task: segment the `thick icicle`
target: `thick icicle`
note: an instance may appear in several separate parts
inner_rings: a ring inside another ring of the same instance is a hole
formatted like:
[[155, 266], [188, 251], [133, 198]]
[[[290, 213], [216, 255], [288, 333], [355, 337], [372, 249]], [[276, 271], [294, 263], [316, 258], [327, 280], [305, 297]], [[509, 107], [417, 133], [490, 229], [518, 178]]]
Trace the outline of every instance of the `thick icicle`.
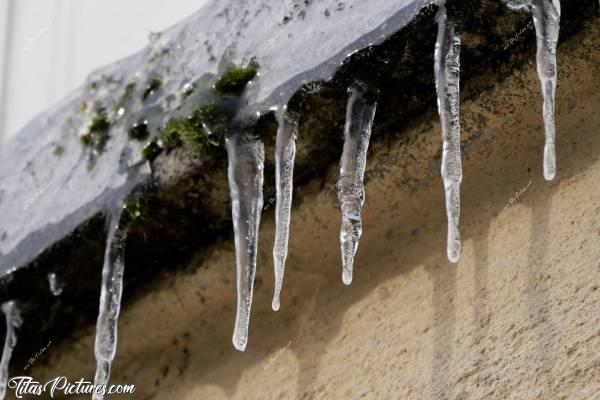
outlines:
[[559, 34], [561, 9], [560, 0], [527, 0], [523, 1], [511, 1], [507, 3], [511, 9], [531, 11], [536, 31], [537, 51], [537, 73], [541, 84], [543, 99], [543, 116], [545, 136], [545, 141], [543, 161], [543, 170], [545, 179], [550, 180], [554, 179], [556, 171], [555, 136], [555, 119], [554, 114], [557, 77], [557, 62], [556, 51]]
[[462, 172], [460, 142], [460, 129], [459, 114], [460, 104], [459, 91], [460, 69], [460, 37], [456, 34], [454, 22], [447, 20], [445, 1], [441, 1], [437, 15], [438, 33], [435, 49], [435, 76], [443, 144], [441, 172], [445, 191], [448, 224], [447, 245], [447, 255], [449, 260], [454, 263], [459, 261], [461, 247], [459, 227], [460, 207], [460, 186], [462, 179]]
[[376, 102], [366, 96], [365, 91], [359, 84], [353, 84], [348, 91], [350, 96], [348, 101], [344, 134], [344, 144], [340, 167], [340, 175], [337, 185], [337, 195], [341, 206], [342, 220], [340, 238], [343, 271], [342, 272], [342, 279], [345, 285], [351, 284], [353, 273], [353, 264], [359, 241], [362, 234], [361, 212], [364, 201], [364, 186], [363, 182], [366, 164], [367, 152], [371, 135], [371, 131], [376, 109]]
[[260, 141], [241, 134], [235, 134], [227, 137], [226, 144], [228, 159], [228, 177], [232, 202], [232, 215], [235, 239], [237, 280], [237, 307], [235, 327], [232, 341], [235, 348], [240, 351], [244, 351], [247, 343], [255, 273], [260, 220], [263, 202], [264, 145]]
[[275, 153], [276, 193], [276, 208], [275, 213], [276, 229], [273, 253], [275, 282], [274, 294], [271, 308], [276, 311], [280, 309], [280, 296], [285, 269], [285, 263], [287, 258], [293, 187], [293, 174], [296, 149], [296, 139], [298, 132], [298, 114], [287, 112], [287, 107], [283, 107], [277, 113], [278, 126]]
[[[119, 207], [112, 211], [109, 220], [109, 224], [102, 275], [99, 311], [96, 328], [95, 353], [97, 364], [95, 378], [95, 385], [107, 385], [110, 375], [111, 365], [116, 353], [117, 339], [117, 325], [120, 312], [124, 270], [124, 253], [127, 230], [120, 228], [119, 223], [123, 207]], [[92, 399], [99, 400], [105, 398], [102, 394], [94, 393]]]
[[6, 333], [4, 346], [0, 363], [0, 400], [5, 398], [8, 379], [8, 369], [13, 350], [17, 341], [16, 329], [21, 326], [22, 322], [19, 311], [16, 305], [12, 300], [2, 305], [2, 310], [5, 314], [6, 326]]

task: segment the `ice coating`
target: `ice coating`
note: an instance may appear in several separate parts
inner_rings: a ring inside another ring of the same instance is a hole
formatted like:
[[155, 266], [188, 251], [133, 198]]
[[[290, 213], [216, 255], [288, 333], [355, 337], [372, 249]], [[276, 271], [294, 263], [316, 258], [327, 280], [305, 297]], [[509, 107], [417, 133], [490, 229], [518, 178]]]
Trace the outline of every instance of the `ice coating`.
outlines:
[[[122, 211], [122, 207], [118, 206], [110, 212], [102, 276], [99, 312], [96, 328], [95, 355], [97, 364], [94, 383], [98, 385], [107, 385], [110, 375], [111, 365], [116, 353], [117, 341], [117, 327], [121, 304], [124, 269], [124, 254], [127, 231], [119, 226]], [[100, 393], [94, 393], [92, 399], [100, 400], [105, 397]]]
[[278, 311], [280, 307], [280, 296], [285, 269], [285, 265], [288, 252], [288, 247], [293, 189], [293, 174], [296, 149], [296, 140], [298, 132], [298, 115], [294, 113], [289, 113], [286, 106], [278, 110], [277, 114], [278, 128], [276, 141], [275, 158], [276, 190], [276, 207], [275, 214], [276, 228], [273, 252], [275, 284], [272, 309]]
[[363, 180], [365, 171], [367, 154], [377, 102], [367, 96], [364, 89], [358, 84], [354, 84], [348, 89], [349, 95], [344, 132], [344, 144], [340, 167], [340, 176], [337, 183], [337, 195], [341, 208], [342, 219], [340, 237], [340, 243], [343, 269], [342, 278], [344, 284], [349, 285], [352, 280], [354, 259], [362, 232], [361, 212], [365, 197]]
[[240, 351], [244, 351], [248, 340], [248, 333], [255, 275], [258, 240], [260, 221], [263, 204], [263, 191], [264, 147], [263, 143], [242, 133], [230, 135], [226, 140], [226, 146], [228, 158], [228, 176], [232, 206], [232, 214], [235, 242], [237, 285], [237, 305], [235, 326], [232, 341], [235, 348]]
[[543, 173], [546, 180], [553, 180], [556, 174], [555, 127], [555, 96], [557, 80], [557, 45], [560, 27], [560, 17], [561, 11], [560, 0], [525, 0], [521, 1], [511, 1], [507, 3], [510, 8], [516, 10], [525, 10], [531, 12], [536, 32], [537, 54], [536, 53], [537, 72], [541, 85], [543, 100], [543, 116], [545, 139], [543, 159]]
[[454, 23], [447, 18], [445, 2], [441, 2], [437, 16], [438, 32], [435, 48], [434, 59], [434, 67], [437, 95], [438, 109], [440, 117], [442, 140], [442, 153], [441, 172], [445, 193], [448, 225], [447, 242], [447, 255], [449, 260], [454, 263], [459, 262], [461, 247], [459, 227], [460, 209], [460, 186], [462, 179], [462, 171], [460, 141], [460, 123], [459, 119], [460, 101], [459, 83], [460, 79], [460, 38], [456, 32]]
[[5, 398], [9, 372], [8, 370], [13, 351], [17, 341], [16, 329], [20, 327], [22, 323], [22, 320], [18, 309], [14, 301], [10, 301], [2, 304], [2, 310], [5, 315], [6, 327], [6, 333], [4, 346], [0, 363], [0, 400]]

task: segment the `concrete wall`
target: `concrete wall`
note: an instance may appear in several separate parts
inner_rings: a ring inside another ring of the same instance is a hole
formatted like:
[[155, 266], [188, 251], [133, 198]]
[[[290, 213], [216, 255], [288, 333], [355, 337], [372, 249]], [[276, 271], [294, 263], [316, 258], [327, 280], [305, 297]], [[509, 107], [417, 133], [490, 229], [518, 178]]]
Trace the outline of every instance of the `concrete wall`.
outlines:
[[0, 141], [14, 134], [37, 114], [46, 110], [83, 83], [86, 77], [92, 70], [131, 54], [140, 49], [147, 43], [149, 33], [163, 30], [188, 16], [206, 4], [207, 0], [178, 0], [172, 1], [154, 0], [0, 0]]

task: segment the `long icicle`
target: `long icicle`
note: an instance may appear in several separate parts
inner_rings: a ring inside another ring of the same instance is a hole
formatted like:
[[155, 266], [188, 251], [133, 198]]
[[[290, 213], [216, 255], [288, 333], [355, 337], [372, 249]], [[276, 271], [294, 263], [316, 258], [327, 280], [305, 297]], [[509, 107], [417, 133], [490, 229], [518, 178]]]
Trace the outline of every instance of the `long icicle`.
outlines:
[[20, 313], [14, 301], [10, 301], [2, 304], [2, 310], [5, 315], [6, 325], [6, 333], [4, 346], [0, 363], [0, 400], [5, 398], [9, 372], [8, 370], [13, 351], [17, 341], [16, 329], [20, 327], [22, 323]]
[[460, 123], [459, 118], [460, 100], [459, 91], [460, 69], [460, 38], [455, 31], [455, 26], [452, 21], [448, 21], [446, 12], [445, 1], [441, 1], [437, 15], [438, 33], [434, 54], [435, 64], [435, 76], [443, 146], [441, 171], [445, 192], [448, 224], [447, 243], [447, 255], [449, 260], [454, 263], [459, 262], [461, 246], [459, 228], [460, 208], [460, 186], [462, 179], [462, 172], [460, 142]]
[[536, 30], [537, 44], [537, 72], [542, 86], [543, 102], [543, 116], [545, 135], [544, 159], [543, 163], [544, 177], [547, 180], [553, 180], [556, 174], [555, 127], [555, 96], [557, 80], [557, 64], [556, 51], [559, 33], [560, 23], [560, 15], [561, 9], [559, 0], [547, 1], [549, 0], [537, 0], [533, 10], [533, 17]]
[[340, 176], [337, 183], [337, 196], [341, 207], [342, 221], [340, 235], [340, 243], [342, 259], [342, 281], [348, 286], [352, 281], [354, 259], [362, 232], [361, 212], [365, 197], [363, 180], [366, 166], [366, 161], [372, 126], [376, 110], [377, 103], [367, 95], [365, 89], [358, 84], [353, 84], [348, 90], [349, 95], [344, 133], [344, 144], [340, 167]]
[[274, 246], [273, 251], [275, 284], [272, 309], [277, 312], [280, 307], [280, 296], [285, 269], [285, 265], [288, 252], [288, 244], [290, 225], [293, 187], [293, 174], [296, 149], [296, 140], [298, 132], [298, 115], [287, 111], [287, 106], [283, 106], [277, 113], [278, 128], [276, 141], [275, 156], [276, 191], [276, 205], [275, 216], [276, 226]]
[[[104, 258], [98, 319], [97, 320], [95, 346], [95, 355], [97, 364], [95, 376], [95, 385], [106, 385], [110, 379], [111, 365], [116, 353], [117, 341], [117, 327], [121, 304], [124, 269], [124, 254], [127, 231], [119, 226], [123, 208], [119, 206], [115, 210], [111, 210], [109, 217], [109, 225]], [[104, 397], [100, 391], [93, 393], [92, 400], [102, 400]]]
[[516, 10], [525, 10], [531, 12], [536, 32], [537, 52], [536, 56], [538, 77], [541, 84], [543, 99], [543, 116], [545, 139], [543, 162], [543, 168], [544, 178], [549, 181], [554, 179], [556, 172], [555, 129], [555, 96], [557, 80], [557, 44], [559, 35], [561, 7], [560, 0], [528, 0], [523, 2], [516, 2], [512, 1], [508, 3], [509, 8]]
[[227, 137], [226, 144], [228, 159], [228, 177], [232, 202], [232, 215], [235, 239], [237, 282], [237, 308], [235, 326], [232, 342], [235, 348], [240, 351], [244, 351], [248, 340], [249, 321], [253, 294], [260, 220], [263, 202], [264, 145], [258, 140], [253, 139], [241, 134], [235, 134]]

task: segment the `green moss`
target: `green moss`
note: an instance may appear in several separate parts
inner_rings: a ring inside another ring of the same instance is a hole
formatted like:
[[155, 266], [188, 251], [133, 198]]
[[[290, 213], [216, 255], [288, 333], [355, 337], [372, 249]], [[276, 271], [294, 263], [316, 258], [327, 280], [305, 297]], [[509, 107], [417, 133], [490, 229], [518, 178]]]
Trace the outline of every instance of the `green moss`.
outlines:
[[184, 143], [191, 146], [196, 154], [206, 156], [210, 145], [210, 144], [202, 126], [192, 119], [188, 119], [186, 125], [187, 129], [182, 130], [181, 134], [181, 138]]
[[92, 142], [92, 136], [89, 132], [80, 136], [80, 142], [84, 145], [90, 145]]
[[183, 130], [188, 129], [185, 119], [176, 118], [169, 121], [159, 136], [160, 140], [161, 146], [169, 150], [178, 147], [182, 145], [181, 135]]
[[152, 162], [162, 151], [161, 147], [155, 142], [157, 141], [152, 141], [146, 145], [142, 150], [142, 158], [146, 161]]
[[102, 152], [109, 138], [108, 131], [110, 127], [110, 123], [104, 110], [100, 110], [91, 121], [89, 127], [88, 132], [82, 135], [80, 138], [81, 143], [87, 146], [92, 146], [96, 152]]
[[126, 203], [123, 207], [123, 211], [121, 217], [120, 223], [121, 223], [130, 228], [131, 228], [143, 221], [147, 218], [148, 213], [147, 209], [139, 198]]
[[55, 145], [53, 152], [54, 155], [57, 156], [61, 156], [64, 152], [64, 147], [60, 145]]
[[248, 82], [252, 80], [257, 74], [259, 66], [255, 59], [252, 59], [247, 67], [231, 67], [227, 69], [217, 81], [214, 86], [215, 90], [220, 94], [240, 95], [244, 90]]
[[161, 142], [164, 148], [171, 149], [177, 147], [183, 144], [191, 145], [196, 153], [202, 154], [206, 154], [206, 148], [209, 144], [201, 124], [199, 121], [193, 118], [179, 118], [170, 120], [169, 122], [161, 134]]
[[107, 132], [110, 127], [110, 123], [107, 118], [105, 112], [101, 111], [92, 120], [90, 124], [89, 131], [90, 133]]
[[133, 127], [129, 130], [129, 134], [130, 138], [137, 140], [144, 140], [149, 136], [148, 125], [148, 121], [146, 120], [140, 120], [132, 126]]
[[227, 129], [228, 117], [225, 111], [221, 109], [213, 103], [210, 103], [201, 107], [192, 115], [192, 119], [197, 126], [206, 127], [211, 131], [204, 134], [209, 134], [214, 138], [213, 141], [217, 142], [221, 142], [225, 136]]
[[132, 99], [132, 97], [135, 87], [135, 83], [130, 83], [125, 86], [123, 94], [121, 96], [116, 102], [113, 107], [113, 112], [118, 112], [120, 108], [124, 108], [127, 103]]
[[144, 100], [144, 101], [151, 95], [162, 87], [162, 81], [160, 77], [155, 77], [147, 86], [142, 96], [142, 100]]

